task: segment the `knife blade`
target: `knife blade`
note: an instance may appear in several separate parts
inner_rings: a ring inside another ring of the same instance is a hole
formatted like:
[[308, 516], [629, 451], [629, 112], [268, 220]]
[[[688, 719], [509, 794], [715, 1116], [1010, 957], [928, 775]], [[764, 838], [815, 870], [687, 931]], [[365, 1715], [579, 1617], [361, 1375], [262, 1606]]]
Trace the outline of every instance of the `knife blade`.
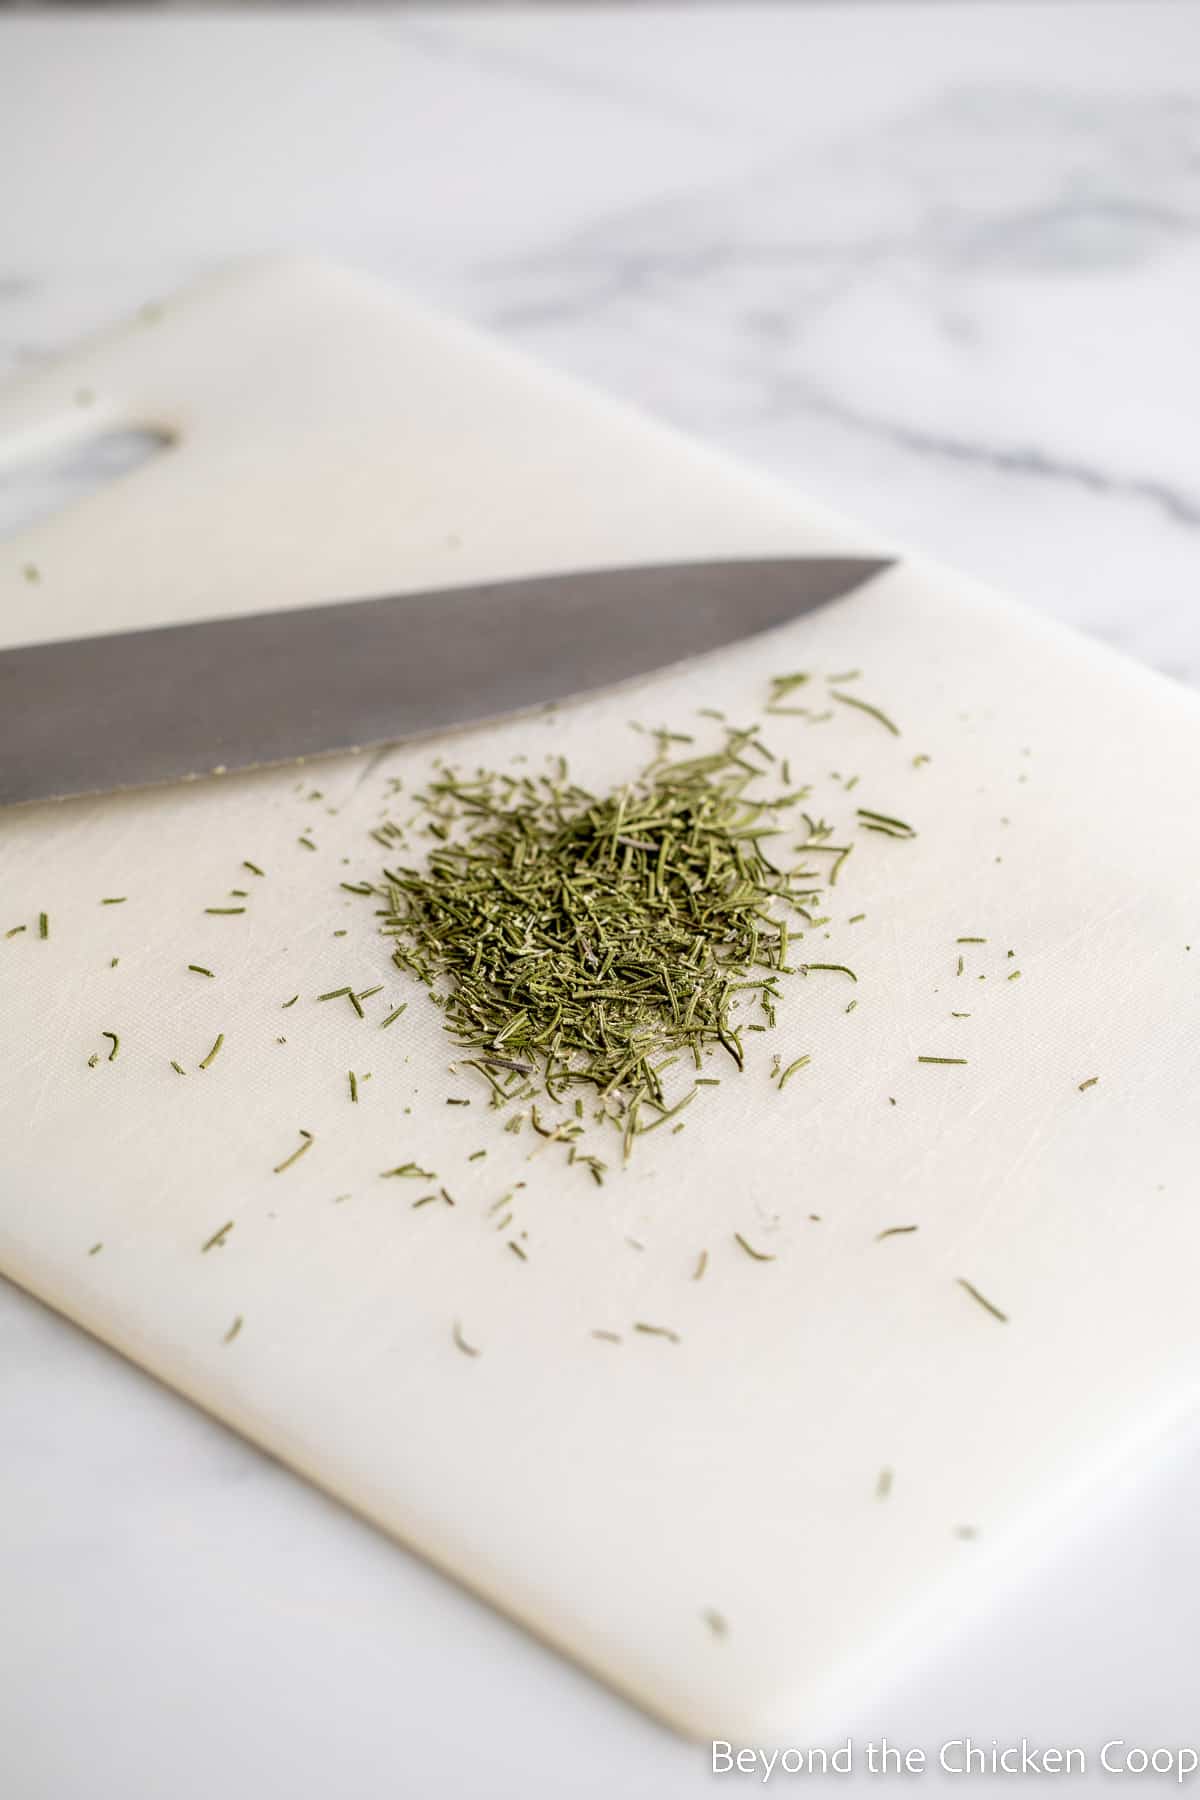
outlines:
[[849, 593], [890, 565], [884, 559], [795, 557], [593, 570], [319, 605], [27, 646], [0, 652], [0, 806], [183, 780], [366, 748], [480, 722], [624, 682], [774, 628]]

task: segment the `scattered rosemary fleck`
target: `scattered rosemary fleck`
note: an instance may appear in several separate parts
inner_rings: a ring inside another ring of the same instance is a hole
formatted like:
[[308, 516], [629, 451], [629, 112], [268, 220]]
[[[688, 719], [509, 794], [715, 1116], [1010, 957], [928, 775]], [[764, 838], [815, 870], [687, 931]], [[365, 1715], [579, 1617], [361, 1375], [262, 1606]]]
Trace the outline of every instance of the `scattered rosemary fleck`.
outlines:
[[355, 1071], [348, 1071], [348, 1076], [350, 1099], [352, 1103], [357, 1103], [359, 1098], [358, 1091], [358, 1081]]
[[876, 1485], [876, 1498], [881, 1501], [887, 1499], [891, 1493], [894, 1479], [893, 1470], [889, 1467], [885, 1467], [880, 1470]]
[[679, 1343], [680, 1339], [678, 1334], [669, 1328], [643, 1322], [635, 1322], [634, 1330], [639, 1333], [664, 1338], [673, 1343]]
[[210, 1050], [198, 1066], [200, 1070], [206, 1070], [216, 1058], [224, 1042], [224, 1033], [219, 1033]]
[[888, 1227], [876, 1234], [876, 1242], [898, 1235], [905, 1235], [917, 1232], [919, 1228], [916, 1224]]
[[122, 896], [120, 897], [110, 897], [102, 898], [100, 904], [106, 906], [126, 903], [128, 896]]
[[103, 1250], [103, 1242], [98, 1242], [89, 1249], [88, 1253], [89, 1257], [95, 1256]]
[[257, 877], [263, 877], [265, 872], [253, 862], [245, 859], [241, 865]]
[[705, 1249], [700, 1252], [695, 1269], [692, 1276], [692, 1280], [700, 1280], [703, 1276], [706, 1270], [708, 1262], [708, 1251]]
[[112, 1047], [109, 1053], [107, 1060], [111, 1062], [116, 1059], [119, 1050], [120, 1040], [118, 1034], [103, 1029], [100, 1034], [110, 1040]]
[[1093, 1076], [1080, 1083], [1077, 1090], [1082, 1093], [1088, 1090], [1099, 1082], [1099, 1076]]
[[230, 1220], [221, 1227], [203, 1244], [201, 1253], [206, 1253], [214, 1247], [223, 1247], [229, 1234], [234, 1228], [234, 1221]]
[[232, 907], [205, 907], [205, 914], [217, 916], [231, 916], [245, 913], [247, 909], [241, 905]]
[[453, 1341], [459, 1350], [469, 1357], [477, 1357], [480, 1353], [479, 1349], [471, 1344], [463, 1337], [459, 1321], [454, 1321], [452, 1332]]
[[214, 978], [214, 972], [207, 968], [200, 965], [187, 965], [189, 971], [198, 973], [209, 978]]
[[94, 1053], [88, 1057], [88, 1068], [94, 1068], [98, 1065], [100, 1058], [98, 1053]]
[[1007, 1323], [1009, 1317], [989, 1300], [968, 1280], [960, 1277], [957, 1282], [977, 1303], [1000, 1322]]
[[714, 1609], [710, 1608], [704, 1611], [701, 1616], [715, 1638], [722, 1639], [728, 1636], [728, 1624], [723, 1615]]
[[737, 1243], [749, 1257], [758, 1262], [769, 1262], [777, 1259], [774, 1254], [761, 1252], [753, 1247], [741, 1233], [735, 1232], [733, 1237]]
[[291, 1166], [311, 1147], [313, 1140], [312, 1134], [301, 1128], [300, 1135], [303, 1141], [300, 1146], [279, 1164], [274, 1167], [273, 1172], [281, 1173]]
[[896, 737], [901, 735], [899, 727], [884, 713], [878, 708], [854, 695], [848, 694], [836, 689], [830, 689], [830, 697], [838, 702], [855, 708], [873, 717]]
[[410, 1161], [381, 1173], [385, 1177], [413, 1178], [418, 1179], [433, 1180], [437, 1179], [436, 1173], [423, 1169], [413, 1161]]
[[298, 994], [291, 997], [288, 1001], [282, 1004], [282, 1009], [286, 1010], [295, 1004], [299, 998]]
[[20, 924], [6, 930], [4, 935], [6, 939], [10, 939], [26, 931], [28, 927], [24, 924]]
[[47, 912], [40, 912], [38, 923], [39, 939], [46, 940], [49, 936], [49, 918]]
[[912, 826], [901, 820], [868, 809], [858, 808], [857, 816], [864, 828], [878, 831], [886, 835], [904, 839], [914, 838], [917, 834]]
[[944, 1057], [928, 1055], [921, 1055], [916, 1058], [918, 1063], [945, 1065], [966, 1065], [968, 1059], [957, 1057]]
[[407, 1001], [393, 1010], [381, 1023], [380, 1029], [386, 1028], [392, 1024], [406, 1010]]
[[240, 1333], [244, 1322], [243, 1316], [239, 1314], [234, 1319], [227, 1332], [225, 1333], [222, 1341], [226, 1344], [232, 1343]]

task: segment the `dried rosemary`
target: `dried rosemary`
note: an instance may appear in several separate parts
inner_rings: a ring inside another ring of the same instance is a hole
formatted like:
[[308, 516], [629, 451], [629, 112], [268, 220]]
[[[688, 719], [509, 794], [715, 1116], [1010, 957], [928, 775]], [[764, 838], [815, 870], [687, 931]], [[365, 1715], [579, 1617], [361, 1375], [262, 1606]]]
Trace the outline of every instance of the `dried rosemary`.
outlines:
[[[636, 781], [601, 798], [572, 783], [563, 765], [554, 778], [480, 771], [470, 778], [442, 769], [420, 797], [435, 843], [425, 868], [395, 867], [383, 871], [382, 931], [394, 940], [393, 960], [427, 985], [455, 1042], [473, 1053], [460, 1062], [487, 1083], [494, 1108], [530, 1102], [540, 1090], [555, 1104], [580, 1085], [595, 1090], [598, 1118], [617, 1127], [627, 1157], [636, 1138], [673, 1118], [695, 1095], [699, 1081], [667, 1094], [664, 1069], [678, 1058], [700, 1072], [705, 1056], [718, 1051], [742, 1068], [744, 1030], [765, 1028], [738, 1021], [741, 1007], [759, 1005], [771, 1026], [783, 974], [829, 971], [856, 978], [843, 964], [789, 962], [789, 936], [823, 922], [813, 914], [825, 881], [809, 866], [783, 867], [768, 856], [765, 841], [781, 833], [780, 811], [804, 798], [804, 791], [765, 801], [750, 790], [762, 771], [754, 753], [771, 756], [754, 731], [728, 728], [722, 749], [670, 763], [664, 749]], [[543, 1139], [558, 1141], [600, 1181], [604, 1166], [577, 1154], [580, 1117], [548, 1125], [532, 1110], [529, 1121]], [[811, 823], [803, 857], [828, 829]], [[847, 850], [836, 848], [830, 884]]]

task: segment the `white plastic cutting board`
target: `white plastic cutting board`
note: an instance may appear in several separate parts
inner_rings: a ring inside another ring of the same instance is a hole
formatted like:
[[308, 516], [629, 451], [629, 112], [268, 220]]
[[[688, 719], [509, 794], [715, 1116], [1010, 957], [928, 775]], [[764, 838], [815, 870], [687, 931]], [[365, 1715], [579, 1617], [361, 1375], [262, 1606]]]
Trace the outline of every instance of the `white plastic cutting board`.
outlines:
[[[1192, 1403], [1200, 1370], [1195, 1169], [1200, 1117], [1200, 708], [1194, 696], [949, 574], [908, 559], [854, 597], [773, 637], [625, 692], [435, 746], [0, 817], [0, 934], [0, 1029], [0, 1268], [683, 1730], [757, 1742], [825, 1731], [949, 1612], [986, 1605], [986, 1585], [1061, 1530], [1104, 1471]], [[568, 566], [704, 556], [878, 550], [877, 541], [623, 411], [335, 269], [271, 262], [210, 283], [10, 388], [0, 399], [0, 446], [23, 453], [86, 427], [132, 423], [163, 428], [174, 447], [143, 469], [0, 548], [0, 641], [10, 643]], [[706, 705], [742, 721], [761, 707], [770, 674], [862, 672], [854, 691], [888, 711], [902, 736], [846, 705], [767, 721], [766, 738], [842, 830], [859, 804], [912, 820], [915, 843], [861, 833], [808, 959], [852, 964], [859, 977], [799, 977], [750, 1059], [598, 1188], [529, 1133], [507, 1136], [452, 1060], [436, 1009], [393, 971], [367, 904], [338, 889], [384, 860], [367, 832], [387, 810], [390, 777], [415, 786], [437, 751], [470, 765], [566, 753], [578, 779], [606, 788], [647, 760], [631, 719], [717, 739]], [[409, 1157], [436, 1171], [458, 1204], [413, 1210], [411, 1185], [379, 1175]], [[324, 990], [383, 983], [361, 1022]], [[768, 1078], [773, 1053], [813, 1058], [780, 1094]], [[492, 1204], [519, 1180], [512, 1226], [498, 1233]], [[244, 915], [208, 915], [238, 888], [252, 889]], [[1002, 1324], [960, 1284], [966, 1279], [1008, 1316]], [[303, 1128], [314, 1146], [279, 1175]], [[372, 1076], [350, 1103], [347, 1070]], [[747, 1257], [735, 1231], [776, 1260]]]

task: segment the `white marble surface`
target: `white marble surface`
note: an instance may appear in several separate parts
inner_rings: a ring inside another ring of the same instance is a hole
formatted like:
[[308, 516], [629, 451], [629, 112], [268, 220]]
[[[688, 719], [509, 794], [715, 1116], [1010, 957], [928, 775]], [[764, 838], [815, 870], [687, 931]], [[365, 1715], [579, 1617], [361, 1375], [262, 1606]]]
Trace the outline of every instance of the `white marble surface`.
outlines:
[[[1200, 10], [1188, 4], [984, 4], [975, 4], [191, 17], [28, 18], [0, 21], [0, 370], [15, 367], [236, 252], [315, 248], [379, 271], [908, 539], [1004, 584], [1183, 679], [1200, 683], [1200, 352]], [[688, 1795], [709, 1789], [708, 1762], [14, 1290], [0, 1287], [0, 1791], [19, 1800], [212, 1795]], [[1000, 1615], [872, 1696], [846, 1730], [934, 1747], [947, 1738], [1169, 1744], [1195, 1738], [1194, 1664], [1200, 1609], [1200, 1432], [1104, 1498], [1051, 1569], [1028, 1572]]]

